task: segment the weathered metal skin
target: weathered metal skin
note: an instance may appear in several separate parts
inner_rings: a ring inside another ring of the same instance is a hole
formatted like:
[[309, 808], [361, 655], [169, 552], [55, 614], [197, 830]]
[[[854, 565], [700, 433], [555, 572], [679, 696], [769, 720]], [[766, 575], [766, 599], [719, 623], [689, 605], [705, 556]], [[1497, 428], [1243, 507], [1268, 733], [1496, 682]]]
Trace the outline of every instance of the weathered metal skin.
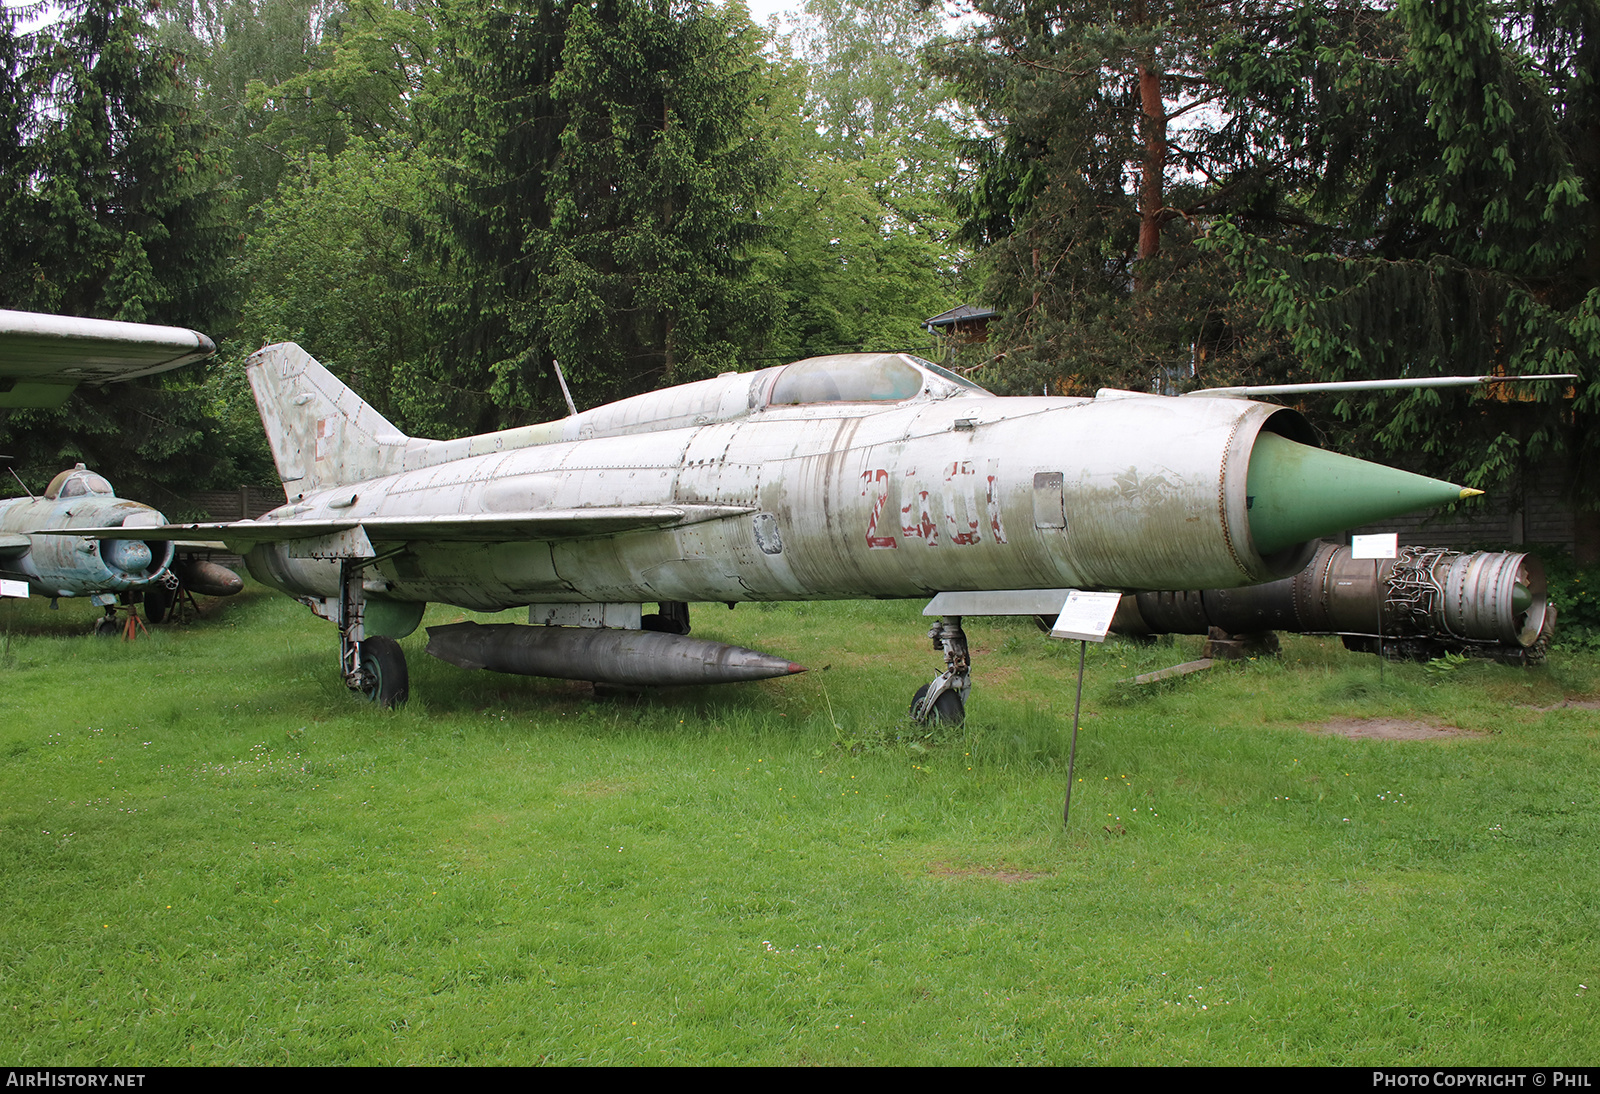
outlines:
[[[825, 356], [650, 393], [551, 423], [452, 441], [408, 438], [300, 349], [286, 343], [257, 352], [247, 369], [288, 500], [261, 520], [163, 527], [167, 538], [220, 537], [244, 556], [253, 574], [337, 624], [345, 684], [388, 706], [405, 700], [410, 690], [399, 639], [416, 626], [429, 600], [489, 611], [527, 604], [537, 638], [497, 631], [496, 643], [520, 649], [531, 642], [545, 652], [517, 655], [518, 670], [640, 683], [672, 673], [684, 646], [669, 639], [617, 656], [630, 639], [574, 633], [645, 627], [641, 603], [661, 603], [650, 631], [686, 630], [689, 602], [923, 597], [938, 593], [1244, 585], [1294, 573], [1310, 548], [1296, 540], [1467, 496], [1458, 486], [1320, 451], [1293, 410], [1233, 399], [1174, 399], [1103, 390], [1094, 399], [999, 398], [931, 363], [896, 353]], [[967, 686], [967, 645], [958, 618], [945, 618], [936, 630], [948, 671], [919, 693], [917, 713], [959, 721]]]
[[1492, 657], [1502, 650], [1517, 661], [1549, 639], [1556, 614], [1548, 602], [1544, 569], [1537, 556], [1520, 553], [1456, 552], [1440, 548], [1404, 547], [1393, 561], [1354, 560], [1348, 547], [1325, 543], [1319, 546], [1309, 564], [1291, 578], [1244, 588], [1142, 593], [1124, 596], [1112, 625], [1112, 632], [1129, 635], [1169, 633], [1205, 634], [1214, 626], [1235, 635], [1277, 630], [1299, 633], [1376, 636], [1380, 620], [1385, 641], [1399, 640], [1408, 656], [1468, 650]]
[[506, 624], [481, 625], [468, 622], [428, 628], [428, 654], [464, 668], [630, 686], [678, 686], [750, 681], [795, 674], [806, 670], [787, 659], [723, 643], [652, 631]]
[[[1263, 559], [1250, 540], [1245, 479], [1252, 442], [1263, 429], [1304, 440], [1308, 431], [1294, 411], [1240, 400], [1175, 400], [1108, 392], [1097, 399], [1002, 398], [929, 375], [920, 397], [900, 402], [775, 404], [770, 393], [783, 368], [717, 378], [624, 401], [560, 422], [447, 443], [404, 438], [294, 346], [258, 353], [249, 370], [264, 414], [275, 413], [284, 442], [275, 448], [292, 502], [259, 522], [263, 534], [275, 519], [368, 522], [374, 518], [478, 517], [599, 506], [719, 507], [725, 515], [602, 535], [506, 536], [487, 530], [479, 543], [409, 534], [393, 540], [365, 522], [379, 557], [363, 578], [368, 595], [492, 610], [530, 603], [766, 600], [922, 596], [945, 590], [1047, 587], [1154, 588], [1195, 579], [1222, 585], [1268, 580], [1299, 568], [1297, 551]], [[333, 559], [298, 557], [294, 543], [239, 543], [256, 578], [296, 596], [327, 598], [338, 592], [339, 568]]]
[[[166, 524], [164, 516], [149, 506], [116, 497], [106, 480], [80, 466], [55, 478], [45, 497], [0, 501], [0, 576], [27, 581], [31, 593], [54, 598], [137, 591], [160, 579], [173, 558], [174, 545], [165, 539], [144, 539], [137, 530]], [[131, 532], [126, 539], [39, 533], [44, 530], [125, 527]]]

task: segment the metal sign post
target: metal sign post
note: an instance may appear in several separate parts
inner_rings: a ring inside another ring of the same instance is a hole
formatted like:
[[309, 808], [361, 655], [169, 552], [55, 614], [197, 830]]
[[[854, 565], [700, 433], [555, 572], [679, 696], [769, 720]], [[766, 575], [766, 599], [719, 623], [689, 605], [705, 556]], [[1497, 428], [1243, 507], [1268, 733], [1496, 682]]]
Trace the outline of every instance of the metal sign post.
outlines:
[[1069, 590], [1067, 599], [1050, 632], [1052, 637], [1080, 640], [1080, 656], [1066, 791], [1063, 808], [1063, 828], [1069, 823], [1076, 747], [1079, 725], [1087, 641], [1103, 642], [1122, 595], [1116, 592], [1089, 592]]

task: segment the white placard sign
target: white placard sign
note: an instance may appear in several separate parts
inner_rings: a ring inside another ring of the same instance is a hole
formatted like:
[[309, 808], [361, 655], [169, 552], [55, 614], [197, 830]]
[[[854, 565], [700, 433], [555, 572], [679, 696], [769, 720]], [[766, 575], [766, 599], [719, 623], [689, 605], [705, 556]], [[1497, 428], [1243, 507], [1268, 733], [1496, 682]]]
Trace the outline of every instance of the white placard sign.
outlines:
[[1351, 558], [1356, 559], [1394, 559], [1397, 555], [1397, 533], [1385, 533], [1383, 534], [1355, 535], [1351, 537]]
[[1099, 642], [1104, 640], [1122, 595], [1116, 592], [1091, 592], [1071, 590], [1061, 611], [1050, 632], [1051, 637]]
[[4, 579], [0, 579], [0, 597], [28, 598], [29, 593], [28, 582]]

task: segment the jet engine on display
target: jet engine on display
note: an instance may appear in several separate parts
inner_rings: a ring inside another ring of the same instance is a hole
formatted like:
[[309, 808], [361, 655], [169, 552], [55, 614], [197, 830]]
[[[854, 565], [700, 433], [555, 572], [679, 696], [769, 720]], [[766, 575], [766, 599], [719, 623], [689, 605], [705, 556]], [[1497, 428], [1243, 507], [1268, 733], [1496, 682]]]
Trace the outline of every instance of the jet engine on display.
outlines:
[[1212, 634], [1220, 642], [1236, 641], [1246, 648], [1260, 648], [1263, 632], [1340, 635], [1349, 649], [1428, 661], [1448, 653], [1467, 654], [1511, 664], [1542, 662], [1555, 624], [1556, 610], [1548, 601], [1544, 569], [1537, 556], [1521, 553], [1462, 552], [1419, 546], [1401, 547], [1395, 559], [1378, 561], [1351, 558], [1351, 548], [1325, 542], [1298, 574], [1275, 582], [1241, 588], [1142, 593], [1124, 596], [1110, 627], [1114, 633], [1131, 636], [1166, 634]]

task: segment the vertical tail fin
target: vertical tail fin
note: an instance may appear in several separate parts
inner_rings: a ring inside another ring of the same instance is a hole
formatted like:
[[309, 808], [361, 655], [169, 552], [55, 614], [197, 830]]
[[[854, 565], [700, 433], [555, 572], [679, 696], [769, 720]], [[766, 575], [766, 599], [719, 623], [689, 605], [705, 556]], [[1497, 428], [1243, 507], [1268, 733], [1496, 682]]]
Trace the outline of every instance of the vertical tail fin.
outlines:
[[400, 472], [410, 439], [293, 342], [265, 346], [247, 361], [247, 373], [281, 481], [289, 499], [316, 490]]

